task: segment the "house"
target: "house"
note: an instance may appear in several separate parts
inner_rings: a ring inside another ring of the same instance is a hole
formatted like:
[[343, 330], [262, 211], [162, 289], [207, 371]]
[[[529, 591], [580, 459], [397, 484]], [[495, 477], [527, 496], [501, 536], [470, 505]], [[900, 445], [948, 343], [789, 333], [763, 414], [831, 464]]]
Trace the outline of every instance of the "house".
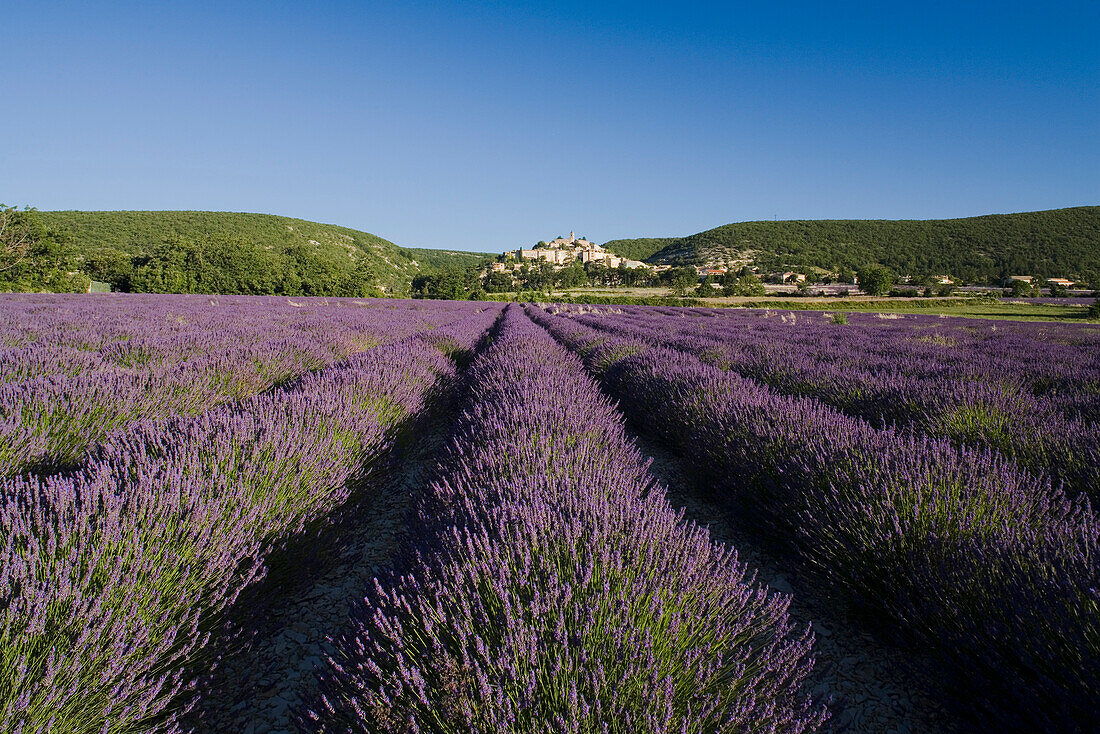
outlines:
[[1075, 282], [1064, 278], [1049, 278], [1046, 283], [1056, 286], [1064, 287], [1069, 288], [1074, 286]]
[[936, 283], [941, 284], [950, 284], [954, 282], [949, 276], [945, 275], [940, 275], [938, 276], [934, 276]]
[[1005, 281], [1004, 286], [1011, 286], [1014, 281], [1019, 281], [1028, 284], [1032, 284], [1033, 279], [1032, 276], [1013, 275], [1008, 277]]
[[788, 271], [781, 274], [781, 282], [788, 283], [800, 283], [805, 282], [806, 278], [805, 274]]

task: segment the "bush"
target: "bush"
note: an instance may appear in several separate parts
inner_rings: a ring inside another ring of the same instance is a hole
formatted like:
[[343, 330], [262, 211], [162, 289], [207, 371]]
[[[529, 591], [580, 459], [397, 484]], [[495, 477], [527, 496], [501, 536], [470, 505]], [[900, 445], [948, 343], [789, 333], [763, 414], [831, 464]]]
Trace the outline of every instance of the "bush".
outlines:
[[887, 294], [897, 279], [892, 271], [880, 265], [871, 265], [858, 270], [858, 281], [861, 290], [868, 295], [879, 296]]
[[1022, 280], [1013, 280], [1009, 286], [1009, 290], [1012, 297], [1031, 297], [1033, 294], [1033, 290], [1031, 284]]

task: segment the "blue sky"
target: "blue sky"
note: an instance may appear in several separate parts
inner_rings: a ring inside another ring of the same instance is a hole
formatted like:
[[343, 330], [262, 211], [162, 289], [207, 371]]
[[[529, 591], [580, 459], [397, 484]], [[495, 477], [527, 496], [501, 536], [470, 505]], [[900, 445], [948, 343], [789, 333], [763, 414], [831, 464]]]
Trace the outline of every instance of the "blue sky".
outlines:
[[0, 100], [0, 202], [48, 209], [196, 209], [265, 212], [333, 223], [373, 232], [403, 245], [497, 251], [574, 230], [593, 239], [687, 234], [734, 221], [780, 218], [934, 218], [1100, 204], [1100, 3], [843, 2], [839, 3], [450, 2], [245, 3], [2, 2], [4, 90]]

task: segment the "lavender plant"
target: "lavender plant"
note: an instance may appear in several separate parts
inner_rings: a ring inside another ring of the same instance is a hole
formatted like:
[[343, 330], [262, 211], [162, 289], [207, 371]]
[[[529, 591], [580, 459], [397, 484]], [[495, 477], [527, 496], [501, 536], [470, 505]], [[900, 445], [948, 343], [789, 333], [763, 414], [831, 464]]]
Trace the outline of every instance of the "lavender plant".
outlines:
[[[570, 320], [533, 310], [536, 319], [564, 343], [584, 354], [587, 365], [603, 370], [603, 383], [636, 422], [679, 448], [732, 512], [748, 517], [821, 584], [864, 610], [890, 635], [923, 651], [939, 664], [958, 708], [978, 721], [1010, 731], [1085, 731], [1098, 719], [1100, 694], [1100, 529], [1086, 501], [1069, 501], [1044, 477], [1029, 474], [989, 449], [959, 449], [944, 440], [876, 428], [811, 399], [783, 396], [754, 381], [704, 363], [683, 352], [623, 340]], [[635, 353], [608, 366], [606, 356], [624, 349]]]
[[[800, 316], [791, 324], [780, 319], [706, 312], [702, 318], [686, 318], [673, 309], [661, 313], [636, 307], [624, 314], [580, 315], [576, 320], [596, 329], [686, 351], [710, 363], [764, 383], [783, 393], [810, 396], [877, 424], [899, 424], [961, 444], [994, 448], [1024, 465], [1064, 483], [1071, 492], [1086, 492], [1094, 502], [1100, 499], [1100, 430], [1095, 423], [1100, 413], [1100, 330], [1079, 326], [1024, 324], [982, 326], [931, 317], [909, 317], [897, 324], [868, 326], [873, 319], [867, 316], [851, 330], [832, 330], [827, 319]], [[1041, 352], [1045, 359], [1028, 359]]]
[[[395, 427], [422, 408], [428, 392], [456, 375], [453, 362], [430, 344], [436, 335], [379, 347], [302, 378], [293, 385], [196, 416], [140, 422], [109, 438], [70, 476], [9, 478], [0, 482], [0, 609], [0, 729], [29, 732], [177, 731], [176, 716], [189, 705], [190, 672], [203, 662], [208, 635], [243, 588], [264, 575], [264, 558], [288, 535], [329, 514], [347, 498], [352, 484], [393, 440]], [[498, 314], [465, 307], [467, 319], [436, 330], [470, 348]]]
[[707, 531], [686, 522], [671, 508], [624, 432], [620, 415], [573, 359], [513, 306], [491, 346], [471, 367], [471, 400], [458, 425], [452, 445], [422, 513], [428, 532], [407, 572], [379, 581], [354, 617], [325, 678], [325, 696], [308, 715], [306, 728], [328, 731], [498, 732], [503, 731], [623, 732], [812, 731], [826, 716], [799, 688], [810, 667], [810, 632], [794, 630], [786, 612], [788, 598], [764, 592], [733, 551], [710, 541]]
[[196, 415], [221, 404], [247, 398], [370, 347], [404, 338], [419, 330], [442, 325], [462, 316], [465, 308], [451, 304], [423, 307], [408, 301], [384, 307], [306, 299], [302, 302], [260, 297], [217, 300], [187, 296], [139, 297], [3, 296], [6, 319], [0, 323], [0, 344], [11, 343], [13, 348], [0, 351], [0, 477], [22, 472], [48, 473], [77, 465], [87, 449], [136, 420], [174, 415]]

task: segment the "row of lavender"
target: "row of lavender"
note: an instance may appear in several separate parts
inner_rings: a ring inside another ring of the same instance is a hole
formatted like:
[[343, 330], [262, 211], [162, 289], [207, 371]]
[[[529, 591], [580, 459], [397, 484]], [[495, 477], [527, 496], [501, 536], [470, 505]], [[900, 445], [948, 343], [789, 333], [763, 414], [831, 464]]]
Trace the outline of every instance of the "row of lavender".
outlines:
[[[998, 321], [895, 314], [847, 314], [848, 329], [822, 329], [833, 322], [833, 313], [788, 312], [765, 310], [693, 309], [623, 307], [624, 316], [643, 319], [657, 315], [671, 317], [693, 334], [728, 340], [743, 354], [737, 360], [765, 375], [766, 363], [782, 365], [797, 375], [805, 375], [835, 363], [872, 374], [896, 374], [913, 378], [938, 378], [995, 382], [1002, 388], [1047, 399], [1052, 407], [1070, 417], [1100, 420], [1100, 327], [1082, 324]], [[789, 357], [802, 353], [809, 364], [804, 368]], [[844, 387], [832, 387], [839, 394]]]
[[499, 307], [450, 304], [456, 321], [429, 331], [415, 315], [406, 313], [413, 336], [357, 354], [340, 363], [304, 376], [290, 386], [196, 415], [140, 421], [108, 437], [72, 475], [9, 477], [0, 486], [0, 730], [30, 732], [122, 732], [178, 729], [175, 720], [191, 699], [192, 676], [209, 664], [207, 642], [240, 592], [265, 574], [264, 559], [289, 536], [328, 517], [368, 475], [372, 461], [391, 445], [397, 429], [456, 377], [455, 364], [445, 353], [471, 348], [498, 317]]
[[619, 336], [532, 308], [535, 319], [582, 356], [634, 421], [676, 446], [699, 470], [718, 498], [784, 552], [827, 593], [849, 601], [883, 631], [939, 664], [946, 692], [953, 695], [960, 711], [987, 727], [1015, 731], [1088, 731], [1100, 717], [1100, 529], [1086, 502], [1068, 501], [1061, 492], [986, 448], [958, 448], [945, 440], [890, 429], [880, 430], [810, 398], [785, 396], [755, 381], [705, 363], [683, 352]]
[[425, 531], [406, 572], [382, 579], [359, 608], [325, 679], [325, 695], [307, 718], [306, 729], [320, 731], [495, 732], [512, 731], [596, 732], [674, 732], [809, 731], [818, 728], [825, 715], [799, 688], [811, 664], [809, 633], [794, 630], [786, 612], [788, 599], [756, 586], [733, 551], [711, 541], [707, 531], [685, 522], [670, 506], [625, 432], [621, 416], [579, 363], [513, 305], [488, 350], [470, 367], [470, 398], [420, 515]]
[[842, 328], [818, 316], [703, 312], [703, 318], [686, 317], [686, 310], [632, 308], [623, 313], [581, 314], [579, 322], [618, 334], [687, 351], [711, 363], [764, 383], [783, 393], [810, 396], [876, 424], [899, 424], [969, 445], [993, 447], [1032, 470], [1050, 474], [1073, 493], [1086, 492], [1095, 504], [1100, 496], [1100, 329], [1077, 325], [977, 322], [971, 320], [916, 317], [886, 321], [866, 316]]
[[141, 418], [162, 418], [172, 414], [197, 415], [219, 404], [248, 397], [376, 345], [396, 341], [422, 329], [444, 324], [462, 314], [453, 304], [381, 301], [368, 308], [362, 303], [316, 299], [238, 298], [185, 296], [107, 297], [5, 296], [0, 314], [0, 477], [28, 471], [47, 472], [73, 466], [94, 445], [116, 430]]

